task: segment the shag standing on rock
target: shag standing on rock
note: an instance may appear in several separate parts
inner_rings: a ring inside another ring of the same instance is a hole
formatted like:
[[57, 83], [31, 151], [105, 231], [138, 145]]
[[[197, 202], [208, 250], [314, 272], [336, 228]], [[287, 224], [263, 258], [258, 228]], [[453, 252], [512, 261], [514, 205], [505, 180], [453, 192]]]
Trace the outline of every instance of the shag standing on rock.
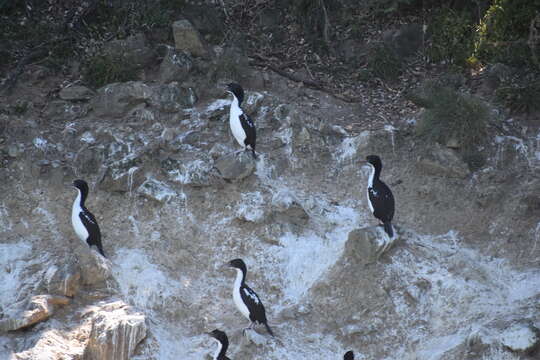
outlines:
[[256, 158], [255, 150], [256, 142], [256, 132], [254, 123], [248, 115], [244, 113], [241, 107], [244, 97], [244, 92], [242, 87], [236, 83], [231, 83], [227, 85], [227, 91], [233, 95], [233, 99], [231, 103], [229, 116], [230, 128], [233, 135], [237, 141], [245, 150], [249, 148], [252, 152], [254, 158]]
[[73, 204], [72, 213], [72, 225], [77, 235], [82, 241], [87, 243], [89, 247], [96, 246], [101, 255], [105, 257], [105, 254], [102, 247], [100, 230], [97, 222], [93, 214], [86, 208], [84, 204], [88, 194], [89, 188], [87, 182], [81, 179], [73, 181], [73, 186], [78, 189], [78, 194]]
[[233, 289], [233, 299], [236, 306], [243, 315], [251, 321], [250, 326], [244, 330], [252, 328], [255, 323], [264, 324], [269, 334], [275, 336], [267, 323], [265, 309], [257, 294], [248, 286], [245, 284], [245, 280], [247, 271], [246, 265], [242, 259], [235, 259], [229, 262], [229, 266], [236, 269], [237, 273]]
[[353, 351], [349, 351], [347, 352], [346, 352], [344, 356], [344, 360], [354, 360], [354, 355]]
[[366, 163], [371, 169], [368, 181], [367, 192], [368, 203], [373, 214], [373, 215], [383, 223], [385, 231], [392, 240], [394, 233], [391, 222], [393, 218], [395, 209], [395, 203], [393, 195], [389, 187], [384, 182], [380, 180], [380, 175], [382, 168], [382, 162], [378, 155], [370, 155], [366, 157]]
[[229, 344], [228, 338], [225, 332], [224, 332], [217, 329], [214, 330], [208, 334], [216, 340], [218, 347], [213, 357], [213, 360], [231, 360], [230, 358], [226, 356], [226, 352], [228, 348]]

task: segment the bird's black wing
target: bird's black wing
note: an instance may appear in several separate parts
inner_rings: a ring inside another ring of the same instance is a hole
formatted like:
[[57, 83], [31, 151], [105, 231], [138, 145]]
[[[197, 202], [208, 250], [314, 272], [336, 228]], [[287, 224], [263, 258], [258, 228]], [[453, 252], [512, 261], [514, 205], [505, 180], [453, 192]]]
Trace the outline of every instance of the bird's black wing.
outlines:
[[368, 188], [369, 200], [370, 200], [374, 210], [374, 216], [383, 222], [389, 222], [393, 219], [395, 208], [395, 203], [393, 195], [391, 191], [388, 186], [381, 181], [376, 181], [378, 182], [374, 182], [373, 187]]
[[262, 323], [266, 323], [265, 309], [257, 294], [250, 288], [245, 285], [240, 289], [241, 298], [248, 308], [250, 312], [250, 320], [256, 322]]
[[246, 114], [242, 113], [240, 116], [240, 120], [242, 127], [244, 130], [246, 134], [246, 138], [244, 142], [246, 146], [250, 146], [252, 150], [255, 150], [256, 140], [256, 132], [255, 125], [251, 118]]
[[89, 234], [87, 241], [89, 246], [96, 246], [101, 254], [105, 256], [102, 245], [101, 240], [100, 228], [99, 227], [97, 221], [92, 213], [85, 208], [82, 209], [84, 210], [79, 213], [79, 216], [83, 224], [86, 228]]

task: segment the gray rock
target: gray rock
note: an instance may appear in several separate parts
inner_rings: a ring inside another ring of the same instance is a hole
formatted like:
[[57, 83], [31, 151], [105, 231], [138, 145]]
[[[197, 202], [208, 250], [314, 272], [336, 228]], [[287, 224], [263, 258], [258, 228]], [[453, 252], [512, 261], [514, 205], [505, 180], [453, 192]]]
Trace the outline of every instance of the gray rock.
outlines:
[[289, 223], [301, 227], [305, 226], [309, 220], [309, 216], [305, 209], [300, 204], [294, 196], [289, 191], [282, 191], [274, 194], [271, 201], [274, 218], [279, 223]]
[[383, 35], [383, 40], [386, 46], [394, 51], [394, 52], [399, 58], [403, 59], [413, 55], [419, 50], [424, 38], [424, 35], [422, 25], [416, 24], [406, 24], [401, 26], [398, 30], [388, 30]]
[[110, 84], [98, 89], [96, 97], [92, 100], [91, 105], [94, 112], [97, 116], [103, 116], [122, 117], [130, 110], [134, 108], [139, 104], [143, 103], [150, 99], [153, 93], [151, 88], [142, 82], [136, 81], [132, 81], [124, 83], [116, 83]]
[[79, 289], [81, 276], [76, 260], [72, 258], [67, 258], [58, 266], [53, 266], [48, 269], [45, 275], [47, 293], [54, 295], [60, 295], [69, 297], [73, 297]]
[[54, 119], [57, 121], [71, 121], [85, 116], [89, 112], [89, 107], [87, 103], [73, 103], [69, 101], [61, 100], [58, 100], [49, 102], [43, 112], [43, 116], [46, 118]]
[[99, 185], [100, 189], [110, 192], [128, 192], [130, 193], [141, 185], [145, 178], [140, 159], [138, 158], [131, 159], [125, 159], [111, 163], [106, 171], [102, 181]]
[[154, 106], [161, 111], [169, 113], [177, 112], [184, 108], [192, 107], [197, 99], [194, 90], [191, 88], [180, 87], [177, 82], [173, 82], [166, 85], [157, 86], [154, 90], [149, 102], [153, 106]]
[[381, 255], [392, 247], [398, 237], [395, 235], [393, 239], [389, 239], [388, 235], [384, 231], [382, 227], [378, 226], [373, 226], [365, 228], [352, 230], [348, 235], [348, 239], [345, 245], [345, 252], [361, 264], [367, 264], [376, 262]]
[[69, 298], [60, 296], [44, 295], [39, 295], [37, 296], [33, 296], [28, 307], [28, 310], [23, 313], [19, 318], [9, 318], [0, 320], [0, 332], [17, 330], [22, 329], [47, 319], [54, 313], [55, 305], [65, 305], [70, 302]]
[[183, 82], [187, 77], [193, 67], [193, 62], [191, 56], [187, 52], [168, 47], [167, 52], [162, 61], [160, 65], [159, 74], [160, 81], [163, 83], [167, 83], [174, 81]]
[[212, 170], [211, 161], [208, 155], [201, 158], [196, 158], [188, 160], [171, 156], [161, 161], [161, 167], [169, 179], [175, 182], [196, 187], [203, 187], [211, 185], [211, 178], [210, 174]]
[[204, 56], [208, 54], [208, 52], [205, 46], [202, 41], [199, 33], [188, 20], [180, 20], [174, 22], [172, 26], [176, 49], [186, 51], [190, 53], [195, 56]]
[[518, 323], [504, 330], [500, 336], [500, 341], [502, 345], [515, 352], [522, 353], [528, 353], [540, 345], [540, 330], [529, 324]]
[[455, 178], [464, 178], [469, 175], [469, 170], [466, 164], [459, 157], [454, 150], [440, 146], [437, 143], [431, 151], [418, 158], [417, 162], [417, 166], [424, 174], [436, 176]]
[[83, 100], [88, 100], [92, 98], [95, 94], [92, 90], [84, 86], [76, 85], [72, 86], [66, 87], [59, 91], [59, 97], [64, 100], [72, 101]]
[[127, 63], [137, 68], [142, 68], [150, 64], [155, 59], [156, 55], [154, 51], [150, 47], [144, 34], [142, 32], [128, 37], [125, 39], [118, 39], [112, 40], [104, 45], [104, 53], [114, 58], [122, 58]]
[[7, 148], [7, 152], [9, 157], [16, 158], [21, 154], [24, 152], [24, 146], [21, 145], [23, 144], [10, 144]]
[[219, 158], [215, 161], [214, 166], [218, 171], [221, 177], [228, 180], [240, 180], [246, 178], [254, 172], [256, 163], [255, 159], [253, 159], [251, 152], [243, 151], [243, 152], [227, 154]]
[[160, 202], [164, 203], [168, 201], [177, 195], [175, 191], [166, 184], [162, 182], [155, 179], [150, 178], [143, 182], [139, 188], [137, 189], [137, 193], [146, 198]]
[[98, 253], [95, 249], [91, 249], [84, 244], [80, 243], [81, 245], [76, 248], [76, 252], [79, 263], [81, 274], [81, 280], [84, 285], [90, 285], [94, 286], [99, 285], [104, 285], [107, 279], [109, 279], [112, 275], [112, 271], [110, 262]]
[[147, 329], [144, 314], [136, 310], [122, 301], [114, 301], [100, 306], [92, 316], [92, 327], [84, 356], [85, 359], [116, 360], [127, 360], [131, 358], [137, 346], [146, 336]]

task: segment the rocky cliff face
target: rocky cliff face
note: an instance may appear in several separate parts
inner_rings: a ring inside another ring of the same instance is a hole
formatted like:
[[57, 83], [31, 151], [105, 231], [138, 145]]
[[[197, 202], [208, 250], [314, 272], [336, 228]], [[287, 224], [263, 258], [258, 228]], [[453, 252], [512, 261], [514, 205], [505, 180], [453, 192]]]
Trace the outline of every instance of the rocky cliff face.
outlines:
[[[233, 152], [239, 149], [228, 132], [227, 97], [218, 89], [200, 89], [208, 96], [196, 99], [197, 86], [183, 87], [177, 83], [157, 84], [150, 81], [112, 84], [104, 88], [50, 101], [24, 115], [6, 115], [2, 151], [0, 215], [0, 330], [0, 359], [202, 359], [215, 350], [205, 333], [217, 327], [227, 332], [231, 343], [230, 356], [235, 359], [341, 359], [345, 350], [354, 349], [359, 359], [524, 359], [538, 356], [540, 281], [540, 229], [538, 204], [540, 149], [538, 129], [521, 128], [522, 137], [498, 135], [491, 140], [487, 165], [472, 173], [450, 149], [422, 144], [413, 134], [414, 119], [366, 124], [357, 106], [344, 103], [325, 94], [297, 87], [274, 75], [251, 72], [244, 80], [259, 87], [248, 89], [245, 107], [257, 124], [259, 160]], [[375, 152], [384, 160], [383, 179], [392, 187], [397, 203], [395, 222], [399, 238], [383, 254], [379, 243], [384, 237], [368, 210], [365, 195], [366, 174], [360, 169], [359, 161]], [[231, 294], [234, 274], [223, 265], [240, 256], [248, 265], [248, 281], [264, 301], [276, 338], [241, 331], [247, 324], [234, 307]], [[102, 230], [106, 261], [78, 241], [70, 226], [70, 208], [76, 193], [65, 186], [75, 178], [84, 178], [92, 185], [87, 207], [95, 213]]]

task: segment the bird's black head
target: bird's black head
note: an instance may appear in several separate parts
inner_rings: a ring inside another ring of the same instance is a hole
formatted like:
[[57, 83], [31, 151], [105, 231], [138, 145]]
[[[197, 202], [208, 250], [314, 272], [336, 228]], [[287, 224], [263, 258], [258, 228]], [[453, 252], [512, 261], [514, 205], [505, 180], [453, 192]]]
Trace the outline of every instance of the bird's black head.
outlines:
[[233, 94], [238, 100], [239, 104], [241, 104], [244, 98], [244, 91], [242, 87], [239, 84], [235, 83], [229, 83], [227, 86], [227, 91]]
[[228, 345], [228, 338], [225, 332], [224, 332], [220, 330], [216, 329], [211, 332], [210, 332], [207, 334], [214, 338], [218, 341], [225, 347]]
[[82, 194], [87, 194], [89, 188], [87, 182], [81, 179], [78, 179], [73, 181], [73, 186], [80, 190]]
[[379, 156], [375, 155], [370, 155], [366, 157], [367, 164], [368, 163], [370, 163], [376, 169], [380, 170], [382, 167], [382, 162]]
[[349, 351], [347, 352], [346, 352], [344, 356], [344, 360], [354, 360], [354, 355], [353, 351]]
[[229, 263], [229, 266], [235, 268], [242, 270], [245, 274], [246, 270], [246, 265], [243, 260], [238, 258], [238, 259], [231, 260]]

